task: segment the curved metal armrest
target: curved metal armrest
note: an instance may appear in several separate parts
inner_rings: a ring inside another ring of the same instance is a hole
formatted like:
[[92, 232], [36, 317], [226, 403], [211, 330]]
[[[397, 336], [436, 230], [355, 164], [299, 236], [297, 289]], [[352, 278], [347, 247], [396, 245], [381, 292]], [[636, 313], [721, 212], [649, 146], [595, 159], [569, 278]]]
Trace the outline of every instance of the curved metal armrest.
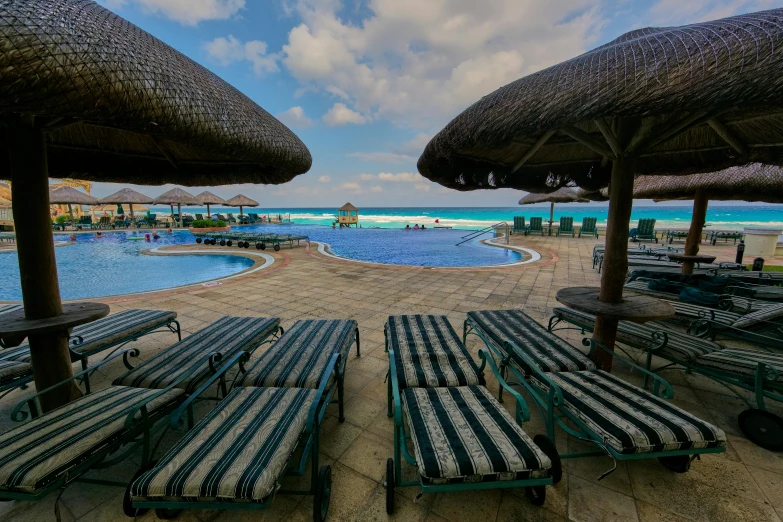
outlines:
[[[660, 350], [667, 346], [669, 338], [669, 333], [665, 331], [661, 330], [655, 330], [651, 335], [651, 339], [654, 344], [646, 348], [646, 351], [655, 352]], [[583, 342], [584, 345], [584, 339]]]
[[401, 401], [398, 384], [398, 380], [394, 355], [394, 350], [390, 346], [388, 353], [390, 364], [389, 377], [391, 380], [390, 386], [391, 384], [393, 398], [395, 426], [398, 427], [403, 427], [401, 408]]
[[[120, 357], [127, 361], [127, 357], [138, 357], [140, 353], [139, 348], [131, 348], [117, 352], [111, 356], [88, 368], [76, 373], [70, 377], [41, 391], [38, 391], [30, 397], [17, 404], [12, 411], [11, 415], [12, 421], [19, 422], [26, 420], [30, 416], [37, 417], [39, 409], [37, 405], [37, 401], [40, 396], [56, 389], [89, 373], [93, 372], [98, 368]], [[29, 412], [22, 410], [27, 404]]]
[[507, 353], [515, 353], [523, 360], [536, 376], [540, 380], [546, 382], [549, 387], [552, 403], [555, 407], [564, 404], [561, 388], [545, 374], [533, 360], [532, 360], [514, 343], [508, 340], [505, 342]]
[[305, 434], [311, 434], [316, 428], [315, 424], [317, 417], [318, 407], [322, 397], [324, 397], [326, 388], [330, 381], [330, 374], [337, 374], [341, 356], [339, 353], [334, 353], [330, 358], [321, 377], [315, 400], [311, 405], [308, 414], [305, 430]]
[[614, 351], [609, 349], [601, 343], [594, 339], [590, 338], [583, 338], [582, 343], [585, 346], [592, 345], [593, 348], [598, 347], [609, 353], [613, 357], [625, 363], [649, 377], [653, 379], [653, 394], [668, 399], [674, 398], [674, 393], [673, 389], [669, 383], [659, 375], [640, 366], [631, 360], [619, 355]]
[[479, 351], [479, 358], [482, 359], [482, 368], [485, 364], [488, 365], [494, 374], [500, 385], [514, 397], [516, 401], [516, 419], [519, 425], [530, 420], [530, 411], [523, 397], [506, 382], [503, 378], [492, 357], [488, 350], [482, 347]]

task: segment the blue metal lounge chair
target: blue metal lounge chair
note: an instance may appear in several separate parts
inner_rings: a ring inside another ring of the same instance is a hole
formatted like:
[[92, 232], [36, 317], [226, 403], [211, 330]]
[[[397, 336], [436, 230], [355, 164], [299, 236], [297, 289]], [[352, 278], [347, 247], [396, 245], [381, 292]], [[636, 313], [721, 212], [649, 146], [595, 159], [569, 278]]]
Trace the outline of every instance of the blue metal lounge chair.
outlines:
[[541, 217], [531, 217], [529, 226], [526, 234], [540, 234], [542, 237], [544, 234], [544, 230]]
[[565, 235], [570, 235], [575, 238], [575, 230], [573, 224], [573, 217], [561, 217], [560, 222], [556, 236]]
[[[482, 367], [477, 367], [445, 316], [390, 316], [385, 329], [389, 360], [390, 414], [394, 414], [394, 458], [387, 461], [386, 476], [386, 507], [388, 515], [394, 512], [394, 492], [396, 487], [418, 486], [423, 493], [524, 487], [527, 495], [535, 505], [543, 505], [546, 495], [545, 486], [558, 481], [562, 474], [556, 449], [544, 436], [532, 441], [519, 425], [529, 419], [529, 413], [523, 399], [496, 374], [500, 383], [517, 399], [515, 420], [485, 387], [482, 371], [487, 363], [495, 373], [497, 369], [489, 353], [481, 350]], [[418, 469], [417, 480], [402, 481], [402, 460]], [[407, 427], [414, 450], [412, 456], [408, 450], [406, 426], [403, 420], [403, 411], [407, 419]]]
[[658, 243], [657, 235], [655, 229], [656, 220], [653, 218], [641, 218], [639, 221], [634, 233], [632, 235], [632, 241], [647, 240], [653, 240]]
[[580, 239], [583, 234], [593, 236], [597, 239], [598, 237], [597, 222], [597, 218], [593, 217], [584, 217], [578, 236]]
[[[654, 381], [653, 394], [638, 388], [607, 372], [597, 369], [592, 361], [580, 351], [550, 332], [520, 310], [469, 312], [464, 327], [464, 336], [476, 334], [501, 361], [502, 372], [510, 371], [513, 381], [509, 383], [523, 386], [535, 400], [545, 420], [549, 438], [554, 440], [556, 424], [572, 436], [593, 442], [601, 451], [561, 455], [563, 459], [607, 454], [617, 461], [656, 458], [665, 466], [676, 473], [688, 471], [693, 454], [725, 452], [726, 437], [723, 431], [662, 399], [673, 397], [673, 391], [668, 383], [659, 376], [608, 350], [613, 357], [623, 361]], [[582, 342], [592, 349], [605, 349], [592, 338]]]

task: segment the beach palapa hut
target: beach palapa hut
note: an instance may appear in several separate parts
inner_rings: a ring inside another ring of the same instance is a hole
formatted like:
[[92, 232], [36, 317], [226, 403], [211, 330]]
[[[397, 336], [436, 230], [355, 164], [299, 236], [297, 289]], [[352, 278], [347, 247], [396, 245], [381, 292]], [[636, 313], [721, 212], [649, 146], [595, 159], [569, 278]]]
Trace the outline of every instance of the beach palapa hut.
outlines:
[[130, 214], [131, 222], [135, 227], [134, 212], [134, 204], [151, 204], [154, 199], [130, 188], [125, 188], [113, 194], [100, 199], [100, 204], [115, 204], [119, 205], [124, 204], [128, 204]]
[[350, 227], [352, 225], [358, 226], [359, 217], [358, 216], [359, 209], [353, 205], [349, 201], [338, 210], [338, 222], [341, 227], [346, 226]]
[[526, 205], [545, 202], [550, 202], [550, 207], [549, 232], [550, 236], [552, 232], [554, 209], [555, 203], [589, 202], [588, 199], [580, 197], [575, 190], [569, 187], [562, 187], [554, 192], [546, 193], [530, 193], [519, 200], [518, 205]]
[[50, 204], [67, 204], [71, 221], [73, 224], [74, 218], [72, 204], [84, 205], [94, 205], [99, 203], [99, 199], [95, 197], [80, 191], [70, 186], [62, 186], [49, 191], [49, 200]]
[[[550, 190], [573, 184], [592, 190], [610, 186], [605, 261], [600, 288], [581, 291], [582, 310], [597, 314], [593, 338], [610, 349], [614, 346], [619, 316], [642, 322], [653, 318], [652, 309], [660, 310], [660, 319], [674, 313], [670, 307], [652, 304], [634, 318], [623, 304], [623, 287], [628, 267], [627, 246], [635, 174], [688, 174], [713, 171], [751, 162], [783, 164], [783, 83], [777, 80], [783, 73], [783, 9], [772, 10], [673, 28], [647, 28], [635, 30], [582, 55], [512, 82], [477, 101], [455, 118], [429, 142], [418, 162], [418, 171], [428, 179], [458, 190], [510, 188], [532, 191]], [[592, 356], [601, 368], [611, 369], [611, 356], [597, 349]], [[560, 299], [577, 291], [559, 292]]]
[[226, 205], [234, 207], [239, 207], [240, 209], [239, 215], [242, 216], [243, 212], [243, 207], [246, 206], [255, 207], [259, 205], [258, 202], [248, 197], [241, 194], [239, 194], [225, 201]]
[[[152, 204], [167, 204], [171, 205], [176, 204], [179, 218], [179, 226], [183, 227], [183, 220], [181, 210], [181, 205], [187, 205], [196, 206], [201, 205], [201, 201], [196, 197], [181, 188], [174, 188], [158, 196], [153, 200]], [[172, 222], [175, 222], [173, 212], [172, 213]]]
[[[4, 140], [0, 140], [0, 179], [11, 180], [13, 210], [26, 218], [15, 222], [24, 313], [9, 312], [0, 316], [0, 335], [6, 346], [20, 343], [26, 335], [29, 341], [36, 388], [41, 391], [72, 376], [72, 364], [68, 348], [68, 329], [108, 314], [109, 307], [98, 303], [61, 304], [48, 199], [49, 177], [159, 185], [171, 183], [193, 186], [241, 183], [277, 184], [286, 182], [311, 168], [311, 154], [295, 134], [243, 94], [200, 65], [138, 27], [96, 3], [77, 0], [4, 1], [0, 6], [0, 101]], [[57, 389], [40, 397], [43, 411], [48, 411], [81, 394], [75, 384], [69, 390]]]
[[217, 204], [221, 205], [225, 205], [226, 201], [222, 198], [209, 191], [205, 191], [195, 196], [199, 201], [207, 207], [207, 213], [208, 219], [211, 218], [210, 205]]

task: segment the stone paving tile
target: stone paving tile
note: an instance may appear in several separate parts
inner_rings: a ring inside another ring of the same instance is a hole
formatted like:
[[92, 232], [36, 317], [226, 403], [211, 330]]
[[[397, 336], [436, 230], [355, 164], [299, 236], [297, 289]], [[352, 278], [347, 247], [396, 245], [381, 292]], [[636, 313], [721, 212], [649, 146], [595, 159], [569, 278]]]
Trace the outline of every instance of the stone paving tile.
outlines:
[[[361, 333], [362, 357], [349, 356], [345, 388], [345, 423], [338, 422], [336, 405], [330, 406], [323, 426], [321, 461], [334, 467], [330, 521], [418, 520], [435, 522], [492, 521], [585, 521], [604, 520], [681, 522], [686, 520], [777, 521], [783, 513], [783, 454], [770, 452], [746, 441], [736, 424], [736, 416], [746, 406], [729, 391], [704, 378], [673, 371], [663, 373], [676, 389], [674, 403], [721, 426], [730, 436], [726, 454], [704, 456], [693, 463], [689, 474], [672, 474], [653, 461], [620, 462], [615, 472], [598, 482], [599, 475], [613, 466], [610, 458], [565, 460], [563, 482], [547, 489], [547, 500], [541, 508], [531, 505], [522, 490], [501, 490], [420, 496], [417, 488], [397, 489], [395, 516], [385, 514], [385, 491], [382, 484], [386, 459], [392, 455], [393, 420], [386, 416], [387, 370], [383, 326], [389, 314], [426, 313], [445, 315], [460, 334], [467, 310], [521, 307], [542, 325], [547, 323], [558, 289], [577, 285], [598, 286], [601, 277], [592, 268], [591, 251], [597, 240], [514, 236], [512, 242], [541, 252], [539, 262], [515, 268], [451, 269], [428, 270], [361, 264], [325, 258], [305, 247], [273, 254], [277, 262], [268, 269], [226, 281], [215, 287], [194, 286], [149, 294], [106, 298], [113, 311], [138, 307], [177, 310], [184, 335], [190, 335], [222, 315], [275, 316], [286, 329], [297, 319], [320, 317], [357, 319]], [[67, 488], [59, 503], [63, 522], [125, 521], [120, 502], [122, 489], [74, 483]], [[189, 511], [177, 517], [182, 521], [311, 521], [312, 498], [278, 495], [269, 511]], [[54, 520], [55, 494], [35, 503], [15, 502], [0, 503], [0, 521]], [[142, 360], [151, 357], [173, 342], [171, 333], [148, 336], [136, 343]], [[13, 428], [9, 410], [32, 391], [15, 391], [0, 401], [0, 432]], [[93, 389], [104, 387], [123, 372], [121, 361], [114, 361], [92, 376]], [[140, 460], [138, 451], [123, 463], [98, 473], [127, 479]], [[523, 428], [532, 435], [545, 432], [544, 424], [526, 391], [521, 391], [533, 415]], [[560, 452], [579, 451], [589, 447], [558, 430], [555, 441]], [[734, 259], [733, 245], [702, 246], [702, 252], [714, 252], [722, 259]], [[161, 443], [160, 454], [178, 441], [183, 432], [169, 431]], [[583, 351], [579, 332], [563, 331], [562, 337]], [[307, 487], [308, 475], [284, 480], [285, 487]], [[638, 377], [618, 365], [616, 373], [637, 385]], [[195, 412], [201, 418], [216, 403], [204, 400]], [[416, 479], [416, 469], [403, 464], [403, 479]], [[469, 352], [476, 358], [481, 342], [473, 338], [468, 343]], [[498, 383], [490, 375], [487, 386], [496, 395]], [[157, 519], [152, 511], [136, 520], [150, 522]], [[507, 397], [503, 406], [513, 414], [514, 401]]]

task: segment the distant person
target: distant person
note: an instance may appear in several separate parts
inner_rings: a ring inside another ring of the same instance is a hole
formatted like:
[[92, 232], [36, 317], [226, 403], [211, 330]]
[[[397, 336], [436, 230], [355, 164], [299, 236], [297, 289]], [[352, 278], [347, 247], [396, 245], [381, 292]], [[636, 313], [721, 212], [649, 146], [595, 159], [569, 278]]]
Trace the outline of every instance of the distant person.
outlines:
[[150, 242], [151, 238], [150, 234], [148, 233], [146, 233], [144, 237], [146, 242]]
[[436, 219], [435, 222], [437, 224], [439, 224], [439, 219]]
[[168, 228], [168, 231], [167, 231], [170, 236], [171, 234], [172, 236], [173, 232], [171, 228]]
[[96, 237], [100, 238], [101, 236], [102, 238], [102, 232], [98, 231], [96, 234]]
[[156, 240], [159, 239], [159, 234], [158, 236], [157, 232], [153, 231], [152, 234], [152, 238]]
[[423, 224], [422, 223], [421, 230], [425, 230], [425, 225]]
[[71, 240], [69, 241], [75, 242], [77, 239], [75, 235], [76, 234], [71, 234], [69, 239]]
[[405, 230], [409, 230], [411, 229], [410, 225], [406, 225]]
[[419, 225], [417, 224], [415, 224], [413, 228], [414, 230], [418, 230], [419, 229]]

